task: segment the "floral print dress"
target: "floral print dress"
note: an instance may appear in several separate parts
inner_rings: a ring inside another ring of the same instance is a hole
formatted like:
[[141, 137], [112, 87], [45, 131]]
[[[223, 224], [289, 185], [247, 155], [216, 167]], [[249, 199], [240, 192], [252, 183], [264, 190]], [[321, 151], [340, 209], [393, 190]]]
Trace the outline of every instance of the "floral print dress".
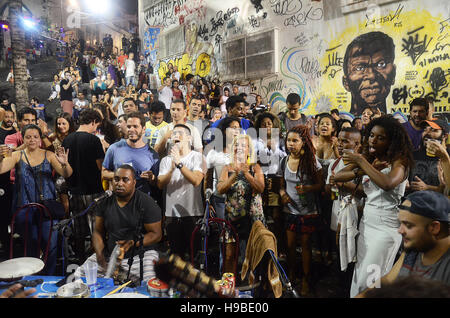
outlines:
[[[251, 223], [257, 220], [261, 220], [265, 224], [261, 194], [253, 192], [251, 185], [245, 177], [243, 172], [240, 172], [237, 177], [236, 180], [228, 191], [226, 195], [225, 211], [227, 220], [235, 222], [244, 217], [249, 216], [251, 217]], [[253, 168], [251, 168], [251, 174], [254, 175]]]

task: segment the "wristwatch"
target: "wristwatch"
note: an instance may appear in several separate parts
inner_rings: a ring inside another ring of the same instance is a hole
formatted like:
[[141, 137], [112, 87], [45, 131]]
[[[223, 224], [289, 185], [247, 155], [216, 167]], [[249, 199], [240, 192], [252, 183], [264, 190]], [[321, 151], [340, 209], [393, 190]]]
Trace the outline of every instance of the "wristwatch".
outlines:
[[176, 167], [176, 168], [180, 169], [184, 166], [183, 163], [179, 162], [181, 163], [179, 163], [175, 165]]

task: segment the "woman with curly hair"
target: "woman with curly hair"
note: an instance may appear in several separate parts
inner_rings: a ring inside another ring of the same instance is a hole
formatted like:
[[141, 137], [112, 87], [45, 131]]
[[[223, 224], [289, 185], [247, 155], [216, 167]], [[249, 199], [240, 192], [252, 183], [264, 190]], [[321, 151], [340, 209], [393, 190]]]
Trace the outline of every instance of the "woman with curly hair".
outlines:
[[354, 153], [344, 153], [343, 160], [348, 166], [335, 175], [335, 181], [344, 182], [357, 178], [361, 178], [360, 189], [364, 191], [366, 198], [365, 206], [359, 227], [359, 236], [357, 240], [357, 260], [351, 286], [351, 297], [355, 296], [372, 284], [369, 280], [370, 274], [377, 270], [380, 278], [388, 273], [392, 267], [397, 252], [401, 244], [402, 238], [398, 232], [399, 222], [397, 217], [398, 211], [398, 206], [405, 191], [408, 174], [414, 163], [412, 153], [412, 146], [406, 131], [398, 121], [392, 116], [382, 116], [371, 121], [366, 128], [362, 154]]
[[281, 201], [284, 206], [283, 212], [286, 212], [285, 221], [287, 252], [287, 259], [290, 279], [294, 282], [295, 276], [295, 262], [297, 235], [300, 235], [302, 251], [302, 265], [303, 273], [301, 294], [305, 296], [309, 295], [310, 290], [312, 254], [311, 243], [311, 234], [318, 230], [321, 226], [321, 224], [316, 203], [316, 194], [320, 191], [323, 186], [322, 166], [320, 164], [315, 155], [315, 150], [309, 132], [310, 128], [305, 125], [300, 125], [289, 129], [286, 139], [286, 145], [289, 155], [282, 160], [280, 172], [285, 182], [281, 182], [280, 191]]

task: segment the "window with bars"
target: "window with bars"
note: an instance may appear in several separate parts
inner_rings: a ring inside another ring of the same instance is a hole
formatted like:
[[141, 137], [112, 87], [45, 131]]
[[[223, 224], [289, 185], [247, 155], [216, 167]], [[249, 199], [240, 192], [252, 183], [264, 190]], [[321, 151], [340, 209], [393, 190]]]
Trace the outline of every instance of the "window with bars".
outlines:
[[277, 41], [277, 29], [270, 30], [255, 34], [248, 34], [242, 37], [225, 42], [223, 46], [224, 56], [224, 72], [223, 76], [224, 80], [239, 79], [247, 79], [256, 78], [278, 72], [277, 65], [277, 51], [276, 47]]
[[158, 41], [159, 45], [158, 54], [158, 59], [163, 59], [171, 57], [177, 55], [182, 55], [184, 48], [182, 44], [184, 43], [184, 27], [180, 26], [172, 30], [167, 33], [161, 35]]

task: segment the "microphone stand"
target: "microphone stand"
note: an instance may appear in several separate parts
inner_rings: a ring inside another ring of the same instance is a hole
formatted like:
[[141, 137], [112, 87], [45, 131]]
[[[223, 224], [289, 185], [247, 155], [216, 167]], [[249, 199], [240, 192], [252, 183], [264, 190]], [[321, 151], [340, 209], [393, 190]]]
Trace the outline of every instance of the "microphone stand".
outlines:
[[200, 269], [205, 271], [206, 273], [207, 271], [207, 252], [206, 248], [207, 244], [207, 239], [209, 235], [209, 213], [210, 213], [209, 209], [211, 194], [213, 194], [208, 192], [207, 191], [205, 200], [206, 202], [205, 213], [203, 218], [201, 221], [201, 225], [200, 229], [201, 239], [202, 250], [200, 252], [200, 259], [199, 261], [200, 265]]
[[[69, 255], [69, 251], [68, 240], [72, 234], [72, 231], [70, 227], [69, 227], [75, 219], [87, 213], [90, 209], [96, 202], [94, 201], [83, 211], [81, 213], [74, 215], [69, 218], [62, 221], [58, 223], [53, 226], [53, 230], [57, 230], [62, 236], [64, 239], [63, 246], [64, 253], [63, 258], [64, 260], [64, 255], [68, 256]], [[65, 267], [63, 263], [63, 275], [65, 275]]]
[[[54, 225], [52, 229], [57, 231], [61, 234], [64, 239], [63, 245], [64, 253], [63, 258], [64, 260], [64, 255], [68, 255], [69, 254], [68, 247], [68, 240], [71, 235], [72, 235], [72, 231], [70, 227], [69, 227], [75, 219], [86, 214], [91, 208], [91, 207], [97, 203], [96, 201], [93, 201], [85, 210], [80, 213], [74, 215], [67, 219], [63, 220], [60, 222]], [[65, 274], [65, 269], [64, 267], [63, 269], [63, 274]]]
[[129, 266], [127, 276], [127, 280], [129, 280], [131, 269], [134, 259], [134, 255], [136, 248], [137, 242], [139, 242], [139, 249], [140, 271], [140, 277], [139, 286], [141, 285], [143, 278], [143, 268], [144, 250], [143, 241], [144, 235], [142, 234], [142, 230], [144, 214], [144, 208], [141, 208], [138, 222], [134, 235], [133, 240], [134, 238], [134, 243], [131, 252], [131, 254], [128, 260], [128, 264]]

